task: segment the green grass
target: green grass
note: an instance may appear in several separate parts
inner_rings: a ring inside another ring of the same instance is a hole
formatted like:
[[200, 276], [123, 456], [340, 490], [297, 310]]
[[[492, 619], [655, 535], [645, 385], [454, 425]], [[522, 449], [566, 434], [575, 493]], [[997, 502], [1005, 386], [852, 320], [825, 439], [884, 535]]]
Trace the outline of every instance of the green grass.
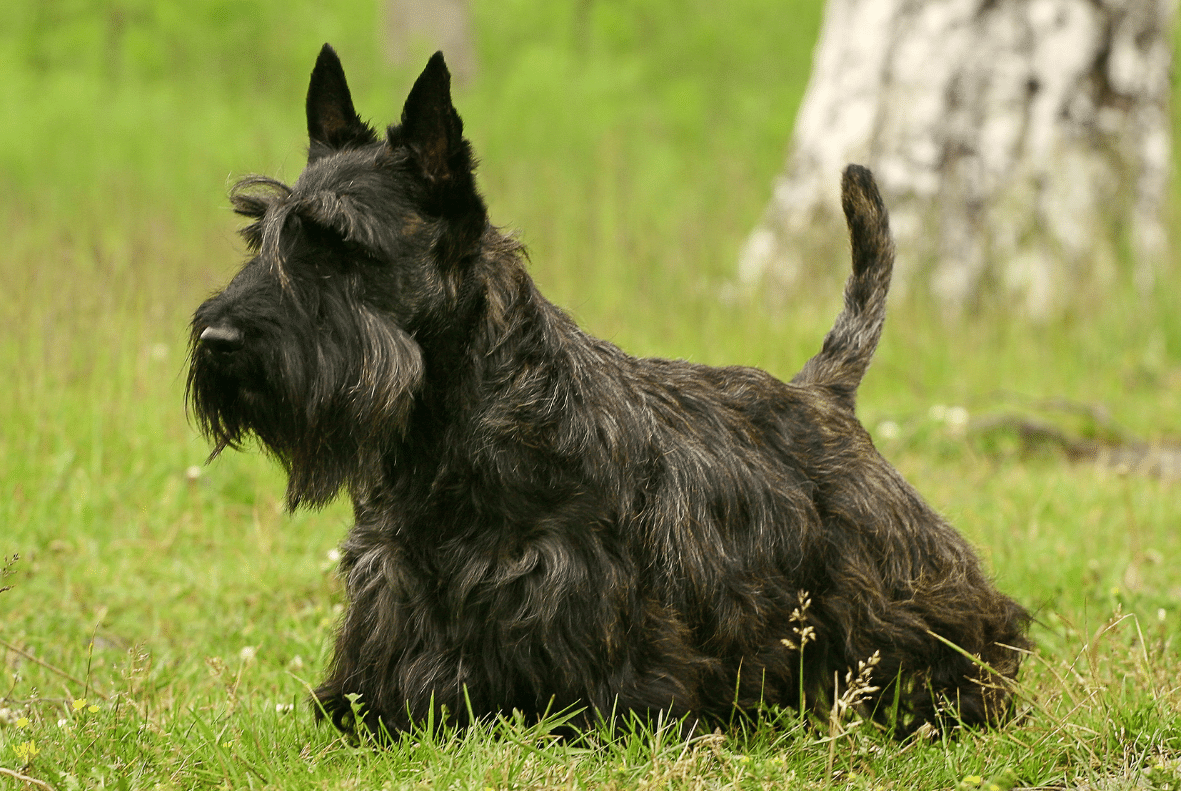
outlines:
[[[1180, 755], [1181, 499], [1174, 483], [1077, 465], [1008, 436], [961, 436], [930, 414], [932, 405], [960, 405], [979, 415], [1006, 407], [998, 392], [1105, 405], [1119, 424], [1150, 441], [1175, 441], [1181, 430], [1181, 323], [1172, 304], [1179, 283], [1175, 264], [1156, 298], [1141, 302], [1126, 285], [1071, 316], [1037, 327], [994, 313], [945, 324], [920, 296], [895, 301], [877, 360], [860, 394], [861, 417], [872, 430], [889, 420], [901, 428], [881, 449], [980, 548], [1002, 587], [1035, 611], [1037, 652], [1021, 675], [1020, 720], [998, 733], [968, 733], [953, 741], [897, 745], [862, 726], [802, 728], [789, 711], [686, 745], [664, 734], [638, 733], [591, 747], [550, 742], [539, 729], [507, 721], [456, 733], [435, 727], [385, 750], [358, 749], [311, 722], [303, 697], [322, 673], [343, 594], [330, 555], [349, 525], [346, 506], [290, 515], [281, 511], [282, 474], [260, 454], [232, 454], [202, 468], [208, 448], [186, 421], [182, 404], [186, 329], [192, 310], [235, 271], [243, 256], [224, 194], [231, 177], [252, 170], [293, 178], [302, 164], [305, 77], [323, 39], [339, 46], [362, 114], [382, 122], [396, 117], [412, 76], [381, 61], [376, 4], [327, 3], [294, 12], [276, 0], [168, 6], [142, 0], [117, 6], [19, 2], [0, 34], [0, 214], [5, 232], [0, 265], [0, 555], [13, 556], [0, 611], [0, 765], [59, 788], [738, 787], [966, 788], [1044, 785], [1178, 788]], [[475, 7], [482, 72], [456, 99], [482, 163], [481, 182], [496, 221], [520, 230], [542, 289], [590, 329], [635, 353], [758, 365], [787, 378], [817, 347], [838, 307], [842, 271], [822, 272], [771, 312], [760, 298], [720, 300], [741, 243], [766, 202], [806, 80], [820, 2], [631, 3], [550, 4], [510, 0]], [[0, 772], [0, 788], [33, 787]]]

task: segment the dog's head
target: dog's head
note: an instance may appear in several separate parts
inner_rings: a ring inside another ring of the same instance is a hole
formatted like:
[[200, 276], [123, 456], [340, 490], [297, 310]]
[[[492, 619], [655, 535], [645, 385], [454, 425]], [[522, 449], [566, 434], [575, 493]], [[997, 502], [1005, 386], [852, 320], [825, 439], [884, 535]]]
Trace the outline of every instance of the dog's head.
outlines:
[[472, 155], [450, 96], [450, 76], [441, 53], [434, 54], [407, 97], [400, 123], [391, 125], [382, 138], [357, 116], [337, 53], [325, 44], [313, 71], [307, 96], [308, 164], [292, 187], [262, 176], [245, 177], [231, 192], [234, 209], [254, 221], [242, 231], [253, 256], [223, 291], [199, 306], [192, 323], [187, 402], [216, 454], [255, 435], [288, 468], [288, 506], [325, 504], [345, 485], [358, 485], [377, 470], [382, 453], [402, 436], [424, 382], [424, 341], [445, 336], [471, 307], [471, 289], [464, 289], [465, 272], [477, 258], [487, 223], [484, 204], [475, 187]]

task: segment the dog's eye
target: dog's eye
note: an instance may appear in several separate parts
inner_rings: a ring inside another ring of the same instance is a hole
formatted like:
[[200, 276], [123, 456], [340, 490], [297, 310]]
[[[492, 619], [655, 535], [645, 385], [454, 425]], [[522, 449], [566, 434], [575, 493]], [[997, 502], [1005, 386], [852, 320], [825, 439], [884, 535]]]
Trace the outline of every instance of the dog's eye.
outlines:
[[342, 239], [342, 246], [346, 253], [355, 258], [373, 261], [377, 261], [379, 259], [370, 248], [354, 240], [348, 239]]

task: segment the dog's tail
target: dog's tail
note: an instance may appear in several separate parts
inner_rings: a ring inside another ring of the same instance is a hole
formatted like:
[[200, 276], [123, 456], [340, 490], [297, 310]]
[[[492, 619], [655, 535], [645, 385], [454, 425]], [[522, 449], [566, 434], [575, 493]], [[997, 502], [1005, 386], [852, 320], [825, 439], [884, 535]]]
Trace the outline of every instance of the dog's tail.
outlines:
[[868, 367], [881, 335], [894, 258], [894, 247], [889, 228], [887, 212], [872, 175], [868, 169], [857, 165], [848, 165], [842, 177], [842, 203], [850, 233], [852, 253], [852, 272], [844, 289], [844, 307], [825, 339], [821, 351], [808, 361], [792, 381], [797, 384], [821, 385], [830, 389], [838, 400], [850, 409], [854, 408], [856, 391]]

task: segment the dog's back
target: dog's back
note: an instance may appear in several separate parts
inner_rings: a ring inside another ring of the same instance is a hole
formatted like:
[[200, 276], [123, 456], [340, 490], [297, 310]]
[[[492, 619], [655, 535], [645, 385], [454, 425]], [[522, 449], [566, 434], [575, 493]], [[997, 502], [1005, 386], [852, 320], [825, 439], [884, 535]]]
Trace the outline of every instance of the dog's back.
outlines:
[[848, 165], [842, 177], [842, 203], [849, 228], [852, 253], [852, 272], [846, 284], [844, 295], [844, 307], [825, 339], [821, 351], [808, 361], [792, 380], [794, 384], [823, 386], [831, 390], [836, 400], [853, 410], [856, 391], [868, 367], [879, 340], [884, 322], [886, 302], [894, 260], [894, 247], [889, 228], [887, 212], [870, 170], [857, 165]]

